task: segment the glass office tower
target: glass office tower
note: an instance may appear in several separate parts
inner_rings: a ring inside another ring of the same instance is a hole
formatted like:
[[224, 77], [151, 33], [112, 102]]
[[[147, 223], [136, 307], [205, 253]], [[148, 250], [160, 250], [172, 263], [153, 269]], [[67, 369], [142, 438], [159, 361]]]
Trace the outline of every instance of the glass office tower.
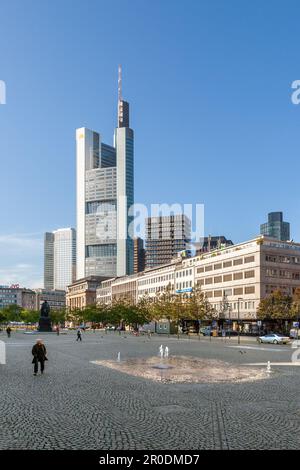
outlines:
[[44, 242], [44, 288], [48, 290], [66, 290], [66, 287], [74, 282], [76, 278], [76, 232], [74, 228], [65, 228], [45, 233]]
[[283, 212], [272, 212], [268, 214], [268, 222], [260, 225], [260, 234], [268, 236], [275, 238], [279, 240], [285, 241], [290, 240], [290, 224], [283, 221]]
[[54, 236], [54, 289], [59, 290], [66, 290], [67, 286], [73, 283], [76, 278], [76, 232], [74, 228], [62, 228], [64, 229], [59, 229], [53, 232]]
[[44, 236], [44, 288], [50, 290], [54, 289], [54, 234], [51, 232], [46, 232]]
[[134, 162], [134, 132], [129, 126], [129, 104], [122, 99], [119, 92], [118, 107], [118, 126], [115, 130], [113, 147], [103, 143], [100, 134], [87, 128], [81, 128], [76, 130], [77, 176], [77, 267], [77, 280], [92, 275], [114, 277], [133, 273], [133, 241], [127, 232], [131, 219], [128, 215], [128, 211], [134, 201], [134, 180], [133, 176]]

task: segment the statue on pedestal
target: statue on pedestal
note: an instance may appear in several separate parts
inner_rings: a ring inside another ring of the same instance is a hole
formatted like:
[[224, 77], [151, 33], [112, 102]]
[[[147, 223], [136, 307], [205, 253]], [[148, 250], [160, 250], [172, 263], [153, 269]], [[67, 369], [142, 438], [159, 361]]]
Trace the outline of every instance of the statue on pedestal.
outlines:
[[40, 312], [39, 327], [40, 328], [38, 328], [40, 332], [52, 332], [51, 320], [50, 315], [50, 307], [47, 301], [45, 300], [41, 306]]

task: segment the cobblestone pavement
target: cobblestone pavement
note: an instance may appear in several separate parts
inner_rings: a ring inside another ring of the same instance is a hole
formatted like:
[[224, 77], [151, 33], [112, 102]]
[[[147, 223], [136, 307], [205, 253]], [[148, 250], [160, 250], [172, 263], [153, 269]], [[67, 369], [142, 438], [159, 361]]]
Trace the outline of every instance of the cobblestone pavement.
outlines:
[[290, 361], [292, 351], [289, 346], [257, 345], [252, 341], [248, 342], [251, 349], [236, 347], [236, 339], [224, 341], [220, 339], [181, 339], [162, 337], [146, 338], [127, 335], [121, 337], [116, 333], [85, 332], [82, 343], [75, 342], [75, 333], [64, 335], [44, 334], [43, 338], [48, 351], [45, 375], [33, 377], [31, 360], [31, 348], [37, 336], [14, 332], [9, 340], [2, 332], [0, 338], [7, 343], [7, 365], [0, 365], [0, 449], [230, 449], [300, 449], [300, 367], [274, 367], [270, 379], [251, 383], [229, 384], [169, 384], [157, 383], [92, 364], [90, 361], [116, 358], [119, 351], [122, 357], [148, 357], [156, 354], [161, 343], [169, 348], [171, 354], [189, 355], [201, 358], [213, 358], [241, 364], [249, 362]]

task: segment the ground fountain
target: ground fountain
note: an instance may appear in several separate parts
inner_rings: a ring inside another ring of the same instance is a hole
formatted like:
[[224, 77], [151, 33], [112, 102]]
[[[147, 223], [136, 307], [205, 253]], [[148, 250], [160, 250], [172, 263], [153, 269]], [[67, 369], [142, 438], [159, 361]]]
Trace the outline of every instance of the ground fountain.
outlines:
[[90, 361], [95, 364], [113, 369], [120, 372], [145, 379], [157, 381], [168, 384], [175, 383], [206, 383], [251, 382], [268, 378], [271, 376], [271, 365], [269, 360], [266, 367], [260, 368], [255, 364], [231, 362], [231, 363], [220, 360], [203, 358], [199, 357], [170, 354], [169, 348], [160, 345], [158, 349], [158, 354], [145, 357], [134, 357], [121, 361], [120, 351], [117, 356], [117, 360], [102, 360]]
[[159, 364], [155, 363], [157, 364], [152, 365], [153, 368], [163, 370], [170, 369], [174, 367], [165, 360], [169, 358], [169, 349], [167, 346], [164, 350], [164, 348], [162, 344], [159, 348], [159, 352], [160, 362]]

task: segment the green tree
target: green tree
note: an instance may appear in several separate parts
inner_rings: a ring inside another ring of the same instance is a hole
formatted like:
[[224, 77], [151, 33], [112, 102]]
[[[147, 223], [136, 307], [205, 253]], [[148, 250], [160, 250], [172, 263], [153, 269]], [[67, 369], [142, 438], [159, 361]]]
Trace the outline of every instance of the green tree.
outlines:
[[5, 315], [7, 323], [8, 322], [21, 322], [22, 320], [21, 315], [23, 308], [16, 304], [12, 304], [3, 308], [3, 314]]
[[66, 320], [67, 316], [67, 310], [64, 308], [60, 308], [62, 309], [51, 309], [50, 314], [51, 321], [52, 325], [55, 325], [64, 324]]
[[173, 321], [177, 318], [176, 311], [176, 303], [175, 305], [176, 294], [172, 290], [170, 284], [166, 288], [155, 297], [152, 303], [152, 317], [157, 321], [161, 320], [161, 319], [165, 318], [169, 320], [169, 322]]
[[24, 309], [23, 308], [20, 315], [22, 320], [23, 321], [28, 324], [33, 324], [38, 322], [40, 316], [40, 312], [36, 310]]
[[0, 311], [0, 324], [3, 323], [7, 322], [7, 316], [5, 311], [4, 308], [1, 308]]
[[148, 305], [148, 304], [145, 303], [145, 299], [141, 299], [137, 304], [138, 305], [132, 305], [134, 304], [129, 305], [126, 311], [126, 315], [124, 319], [125, 323], [131, 326], [136, 330], [138, 330], [138, 327], [150, 322], [151, 320], [151, 310]]
[[208, 320], [213, 318], [214, 314], [214, 310], [212, 306], [208, 300], [205, 294], [197, 284], [193, 289], [191, 293], [186, 300], [187, 305], [186, 309], [189, 319], [202, 320], [206, 319]]
[[66, 320], [75, 324], [76, 325], [77, 325], [81, 324], [84, 320], [84, 315], [83, 310], [78, 308], [73, 308], [75, 309], [67, 310], [66, 316]]
[[271, 320], [276, 321], [283, 327], [283, 320], [291, 320], [296, 318], [296, 312], [294, 307], [293, 309], [293, 298], [290, 296], [283, 293], [278, 289], [265, 298], [261, 300], [258, 309], [257, 314], [257, 318], [261, 320]]

